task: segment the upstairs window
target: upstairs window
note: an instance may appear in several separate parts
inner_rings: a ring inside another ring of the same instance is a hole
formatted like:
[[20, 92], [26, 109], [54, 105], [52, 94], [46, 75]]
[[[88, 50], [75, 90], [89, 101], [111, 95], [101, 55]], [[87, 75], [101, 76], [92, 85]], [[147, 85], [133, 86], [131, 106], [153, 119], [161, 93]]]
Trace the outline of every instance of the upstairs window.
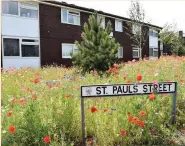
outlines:
[[150, 30], [149, 35], [153, 37], [158, 37], [158, 32], [154, 30]]
[[38, 18], [38, 6], [32, 3], [27, 3], [12, 1], [2, 1], [2, 13], [5, 14], [12, 15], [16, 15], [22, 17], [34, 18]]
[[123, 21], [115, 20], [115, 31], [122, 32], [123, 31], [122, 22]]
[[38, 8], [34, 5], [24, 3], [20, 3], [20, 16], [22, 17], [37, 18], [38, 18]]
[[18, 15], [18, 2], [14, 1], [2, 1], [2, 12], [3, 14]]
[[103, 16], [98, 15], [98, 21], [99, 23], [101, 19], [101, 25], [104, 30], [105, 28], [105, 17]]
[[136, 35], [141, 35], [141, 26], [139, 25], [133, 24], [132, 27], [132, 33]]
[[62, 9], [62, 14], [61, 15], [62, 19], [61, 17], [62, 23], [64, 23], [76, 25], [80, 25], [80, 12], [73, 11], [65, 9]]

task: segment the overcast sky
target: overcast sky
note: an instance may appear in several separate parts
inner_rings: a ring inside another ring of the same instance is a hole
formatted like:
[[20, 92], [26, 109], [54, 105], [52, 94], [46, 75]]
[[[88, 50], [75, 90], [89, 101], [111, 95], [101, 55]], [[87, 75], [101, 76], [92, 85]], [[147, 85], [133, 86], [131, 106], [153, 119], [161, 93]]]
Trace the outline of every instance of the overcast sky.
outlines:
[[[147, 17], [147, 19], [151, 20], [151, 23], [155, 25], [162, 26], [167, 22], [170, 23], [176, 23], [177, 25], [177, 29], [179, 30], [183, 30], [185, 34], [185, 0], [140, 0], [140, 2], [145, 10]], [[117, 15], [123, 16], [124, 17], [128, 17], [127, 13], [130, 5], [130, 0], [60, 0], [71, 4], [73, 4], [89, 8], [93, 8], [94, 9], [99, 10]]]

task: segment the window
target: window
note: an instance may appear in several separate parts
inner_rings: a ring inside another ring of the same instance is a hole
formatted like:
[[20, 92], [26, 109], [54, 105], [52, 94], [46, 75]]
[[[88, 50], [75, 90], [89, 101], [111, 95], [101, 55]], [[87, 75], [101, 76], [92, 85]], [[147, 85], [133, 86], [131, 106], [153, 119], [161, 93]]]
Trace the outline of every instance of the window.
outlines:
[[29, 39], [31, 40], [26, 39], [22, 39], [21, 45], [22, 57], [39, 57], [39, 47], [38, 40], [33, 40]]
[[139, 48], [133, 47], [133, 58], [139, 58], [141, 55], [141, 49]]
[[122, 21], [116, 20], [115, 21], [115, 31], [122, 32], [123, 31], [122, 28]]
[[111, 32], [109, 36], [111, 39], [113, 36], [113, 32]]
[[3, 42], [4, 56], [8, 56], [11, 57], [9, 56], [25, 57], [39, 57], [39, 42], [38, 40], [28, 39], [12, 38], [3, 38]]
[[37, 18], [38, 18], [38, 8], [34, 5], [23, 3], [21, 3], [20, 6], [20, 16], [22, 17]]
[[2, 1], [2, 13], [6, 14], [17, 15], [18, 15], [18, 2], [14, 1]]
[[4, 56], [20, 56], [19, 45], [19, 39], [4, 38], [3, 39], [3, 44], [4, 52]]
[[74, 53], [78, 51], [78, 49], [75, 44], [62, 44], [62, 58], [71, 58], [71, 53]]
[[80, 25], [80, 13], [79, 12], [71, 11], [64, 9], [62, 9], [62, 14], [61, 15], [62, 19], [61, 17], [62, 23], [72, 24], [76, 25]]
[[133, 24], [132, 26], [132, 30], [133, 34], [136, 34], [141, 35], [141, 26], [139, 25]]
[[158, 37], [158, 32], [154, 30], [150, 30], [149, 33], [149, 35], [154, 37]]
[[34, 18], [38, 18], [38, 6], [30, 3], [25, 3], [13, 1], [3, 1], [2, 4], [2, 13], [5, 14], [16, 15], [22, 17]]
[[103, 16], [98, 15], [98, 22], [102, 21], [101, 22], [101, 26], [103, 27], [104, 30], [105, 28], [105, 17]]
[[123, 58], [123, 47], [119, 47], [121, 48], [118, 48], [118, 58]]
[[158, 48], [150, 48], [149, 52], [149, 56], [154, 57], [158, 57]]

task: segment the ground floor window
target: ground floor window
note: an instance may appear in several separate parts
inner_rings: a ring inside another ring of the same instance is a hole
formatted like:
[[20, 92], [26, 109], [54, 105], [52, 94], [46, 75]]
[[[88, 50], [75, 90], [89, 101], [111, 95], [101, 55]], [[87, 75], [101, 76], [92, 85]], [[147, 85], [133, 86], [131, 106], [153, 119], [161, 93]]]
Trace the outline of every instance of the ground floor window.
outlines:
[[149, 56], [154, 57], [158, 57], [158, 48], [154, 48], [150, 47], [149, 54]]
[[62, 43], [62, 58], [71, 58], [71, 53], [74, 53], [78, 51], [78, 49], [75, 44], [72, 44]]
[[117, 53], [118, 57], [119, 58], [123, 58], [123, 47], [119, 47], [118, 50], [118, 55]]
[[133, 58], [140, 58], [141, 56], [141, 49], [136, 47], [133, 47], [132, 52], [133, 54]]
[[39, 57], [39, 41], [38, 39], [26, 38], [7, 37], [3, 37], [3, 53], [4, 57]]

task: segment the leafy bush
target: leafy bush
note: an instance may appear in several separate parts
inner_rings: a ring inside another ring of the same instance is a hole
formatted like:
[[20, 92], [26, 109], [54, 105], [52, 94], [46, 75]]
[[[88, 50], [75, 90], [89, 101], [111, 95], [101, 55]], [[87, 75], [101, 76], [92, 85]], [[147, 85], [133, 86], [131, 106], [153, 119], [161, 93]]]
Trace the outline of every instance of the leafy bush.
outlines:
[[116, 54], [118, 51], [119, 44], [115, 43], [115, 39], [109, 36], [112, 31], [111, 24], [109, 21], [104, 31], [101, 25], [101, 20], [98, 19], [98, 15], [97, 14], [95, 15], [91, 15], [89, 18], [89, 26], [86, 22], [84, 25], [84, 31], [82, 34], [82, 41], [80, 44], [77, 40], [75, 43], [77, 47], [80, 50], [76, 53], [72, 54], [72, 58], [73, 64], [74, 65], [81, 68], [83, 74], [87, 72], [90, 72], [91, 70], [96, 71], [100, 74], [102, 74], [110, 68], [114, 63], [118, 61], [118, 56], [117, 58]]

